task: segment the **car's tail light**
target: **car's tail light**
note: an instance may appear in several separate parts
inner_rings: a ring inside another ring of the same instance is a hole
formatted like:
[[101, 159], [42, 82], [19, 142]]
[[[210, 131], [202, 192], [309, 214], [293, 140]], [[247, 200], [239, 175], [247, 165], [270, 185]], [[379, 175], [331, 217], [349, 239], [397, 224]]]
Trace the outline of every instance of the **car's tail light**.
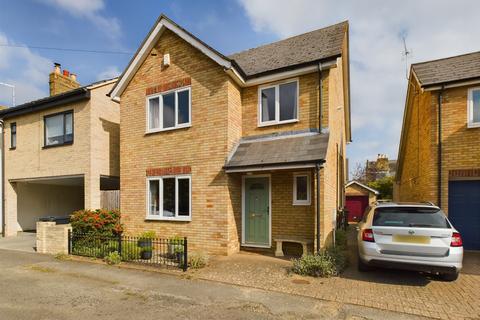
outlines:
[[374, 237], [373, 230], [371, 229], [364, 229], [362, 232], [362, 240], [364, 241], [371, 242], [375, 242]]
[[456, 232], [453, 232], [451, 240], [451, 242], [450, 246], [453, 247], [461, 247], [463, 244], [460, 233]]

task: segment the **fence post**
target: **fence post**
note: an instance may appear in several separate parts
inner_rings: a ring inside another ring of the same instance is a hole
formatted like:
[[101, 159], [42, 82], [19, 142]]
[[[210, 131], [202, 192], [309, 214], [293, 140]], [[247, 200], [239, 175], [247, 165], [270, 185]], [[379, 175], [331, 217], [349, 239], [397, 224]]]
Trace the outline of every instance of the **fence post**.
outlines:
[[120, 232], [117, 236], [118, 238], [118, 253], [121, 257], [122, 251], [122, 236]]
[[184, 237], [184, 248], [183, 265], [183, 270], [184, 272], [187, 271], [188, 265], [188, 252], [187, 241], [187, 237]]
[[72, 247], [72, 243], [71, 245], [72, 237], [71, 231], [72, 230], [68, 229], [68, 253], [70, 256], [72, 249], [71, 251]]

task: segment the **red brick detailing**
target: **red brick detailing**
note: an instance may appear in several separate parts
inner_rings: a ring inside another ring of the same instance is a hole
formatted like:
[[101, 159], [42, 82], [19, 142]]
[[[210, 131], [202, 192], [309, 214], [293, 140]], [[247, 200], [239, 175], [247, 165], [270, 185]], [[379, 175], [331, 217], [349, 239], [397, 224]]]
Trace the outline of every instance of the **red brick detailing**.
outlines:
[[156, 93], [163, 92], [182, 87], [191, 85], [191, 77], [187, 77], [182, 79], [160, 84], [146, 89], [146, 95], [151, 95]]
[[191, 167], [189, 166], [175, 166], [177, 167], [157, 168], [150, 168], [146, 169], [146, 176], [158, 176], [173, 175], [186, 174], [190, 174], [191, 172]]
[[450, 170], [449, 173], [449, 178], [453, 178], [480, 177], [480, 168], [475, 168], [477, 169], [464, 169]]

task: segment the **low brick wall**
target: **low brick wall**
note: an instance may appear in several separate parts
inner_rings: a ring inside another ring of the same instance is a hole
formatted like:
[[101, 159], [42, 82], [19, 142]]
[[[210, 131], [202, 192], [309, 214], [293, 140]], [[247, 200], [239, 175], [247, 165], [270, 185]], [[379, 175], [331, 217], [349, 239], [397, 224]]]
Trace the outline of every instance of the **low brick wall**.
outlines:
[[37, 222], [37, 236], [36, 240], [37, 252], [41, 253], [52, 254], [68, 254], [68, 231], [72, 229], [70, 224], [61, 224], [57, 225], [55, 222]]

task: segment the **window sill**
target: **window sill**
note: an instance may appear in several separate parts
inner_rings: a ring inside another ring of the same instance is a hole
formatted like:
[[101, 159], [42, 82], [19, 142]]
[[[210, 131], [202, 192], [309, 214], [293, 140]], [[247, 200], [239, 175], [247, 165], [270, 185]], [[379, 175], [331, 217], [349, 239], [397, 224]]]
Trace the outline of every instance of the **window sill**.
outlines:
[[193, 125], [189, 124], [188, 125], [184, 125], [170, 128], [160, 129], [155, 129], [149, 130], [145, 132], [145, 135], [149, 135], [151, 134], [163, 132], [177, 130], [189, 128]]
[[480, 128], [480, 122], [477, 122], [473, 123], [469, 122], [468, 124], [467, 122], [467, 128]]
[[163, 221], [182, 222], [191, 222], [191, 217], [184, 217], [186, 218], [180, 217], [181, 218], [177, 217], [173, 218], [166, 217], [152, 216], [148, 216], [144, 219], [147, 221]]
[[281, 121], [275, 122], [268, 122], [260, 123], [259, 122], [258, 127], [265, 127], [279, 125], [295, 123], [299, 122], [299, 120], [298, 119], [294, 119], [292, 120]]
[[67, 143], [60, 144], [50, 145], [45, 145], [41, 148], [43, 149], [46, 149], [58, 147], [67, 146], [73, 145], [73, 142], [69, 142]]
[[294, 201], [292, 205], [295, 206], [310, 206], [311, 204], [311, 202], [310, 201], [306, 202], [308, 201]]

